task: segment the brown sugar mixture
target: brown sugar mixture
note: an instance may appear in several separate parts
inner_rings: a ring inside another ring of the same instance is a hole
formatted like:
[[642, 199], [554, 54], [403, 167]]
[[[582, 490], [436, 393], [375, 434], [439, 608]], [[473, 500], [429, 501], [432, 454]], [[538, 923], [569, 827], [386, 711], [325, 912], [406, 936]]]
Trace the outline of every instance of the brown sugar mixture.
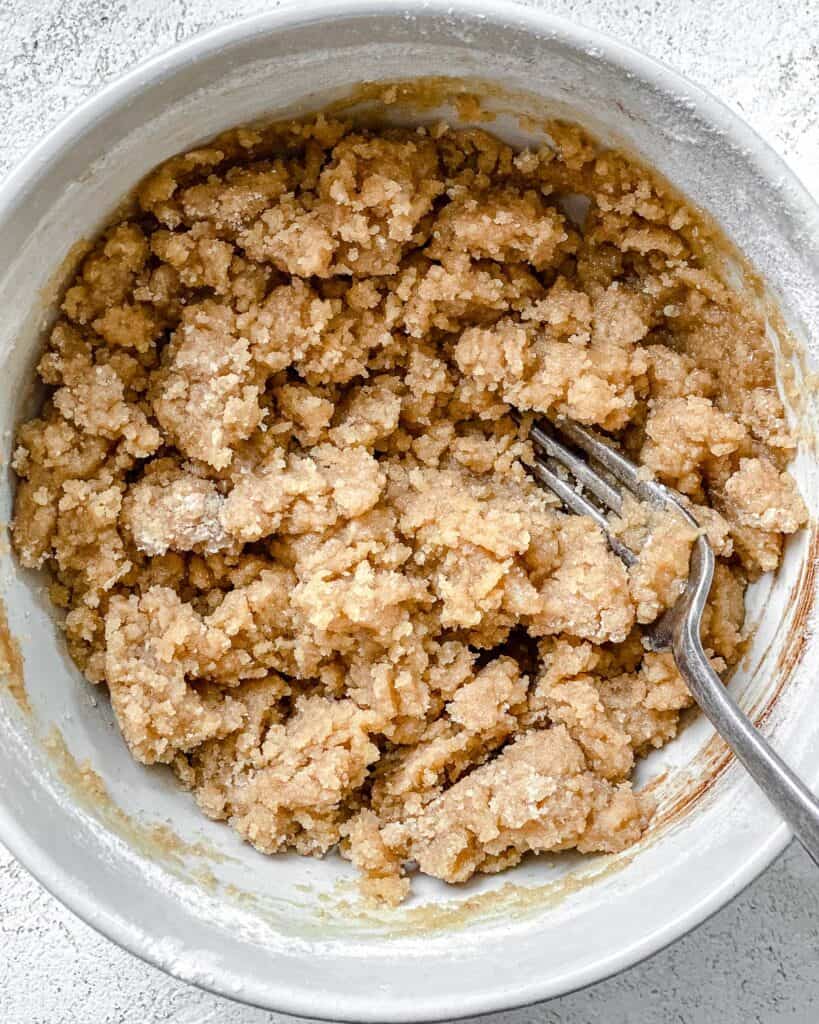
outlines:
[[336, 846], [362, 870], [368, 893], [393, 903], [407, 895], [410, 867], [453, 883], [513, 865], [528, 851], [619, 851], [641, 837], [652, 809], [629, 782], [635, 759], [675, 737], [680, 711], [692, 703], [669, 655], [645, 652], [640, 631], [675, 600], [686, 577], [693, 530], [628, 506], [616, 527], [641, 558], [627, 571], [592, 520], [568, 515], [527, 474], [529, 415], [516, 425], [510, 407], [544, 417], [565, 414], [609, 432], [648, 470], [686, 496], [719, 557], [704, 630], [705, 647], [720, 672], [740, 655], [746, 582], [779, 564], [784, 537], [805, 523], [806, 509], [785, 466], [793, 451], [761, 319], [718, 277], [704, 220], [667, 187], [622, 154], [601, 150], [576, 127], [552, 125], [553, 147], [517, 152], [482, 130], [368, 130], [318, 117], [307, 122], [231, 131], [212, 144], [168, 161], [142, 184], [131, 215], [99, 237], [68, 289], [38, 372], [50, 391], [40, 416], [21, 427], [13, 463], [19, 477], [13, 539], [22, 564], [48, 568], [72, 657], [91, 682], [106, 684], [125, 740], [137, 760], [170, 764], [209, 817], [226, 820], [260, 851], [321, 855]]

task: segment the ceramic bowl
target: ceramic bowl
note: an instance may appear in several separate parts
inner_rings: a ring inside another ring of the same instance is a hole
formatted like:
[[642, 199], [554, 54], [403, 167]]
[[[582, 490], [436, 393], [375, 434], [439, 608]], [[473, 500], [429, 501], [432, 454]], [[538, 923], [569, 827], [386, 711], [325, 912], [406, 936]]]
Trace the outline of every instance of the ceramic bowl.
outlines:
[[[20, 570], [11, 556], [3, 558], [3, 591], [11, 632], [22, 651], [25, 697], [14, 687], [0, 688], [0, 838], [46, 887], [100, 932], [177, 977], [254, 1004], [311, 1017], [377, 1022], [434, 1020], [503, 1009], [559, 995], [626, 968], [691, 929], [724, 904], [769, 864], [789, 840], [788, 831], [701, 718], [690, 721], [677, 740], [639, 764], [638, 782], [653, 785], [661, 804], [654, 823], [641, 843], [619, 856], [586, 858], [570, 855], [532, 859], [510, 872], [453, 889], [421, 878], [407, 907], [377, 912], [358, 902], [352, 868], [339, 858], [263, 857], [225, 826], [206, 820], [165, 769], [147, 769], [130, 759], [105, 696], [82, 679], [68, 657], [39, 575]], [[802, 439], [795, 470], [811, 509], [817, 507], [816, 418], [804, 376], [816, 362], [819, 321], [819, 228], [816, 209], [790, 172], [750, 129], [707, 94], [668, 69], [615, 42], [540, 11], [499, 3], [481, 7], [436, 0], [404, 10], [388, 2], [302, 3], [210, 32], [144, 63], [102, 91], [62, 123], [0, 187], [0, 433], [4, 466], [9, 464], [14, 425], [33, 408], [32, 371], [77, 241], [94, 236], [127, 192], [158, 162], [237, 123], [315, 110], [352, 93], [360, 82], [452, 76], [485, 93], [484, 105], [499, 112], [493, 129], [518, 144], [538, 140], [537, 119], [549, 114], [578, 119], [605, 141], [629, 147], [713, 216], [765, 283], [758, 301], [776, 303], [783, 322], [771, 315], [771, 335], [781, 346], [781, 371]], [[731, 685], [777, 746], [810, 783], [819, 781], [819, 717], [814, 711], [819, 642], [811, 626], [815, 597], [816, 534], [809, 530], [794, 539], [776, 576], [756, 584], [749, 600], [755, 640]], [[13, 479], [8, 470], [0, 492], [0, 519], [11, 518]], [[430, 119], [435, 110], [388, 109], [394, 119]], [[756, 286], [739, 261], [731, 261], [739, 283]], [[524, 131], [516, 114], [536, 115]]]

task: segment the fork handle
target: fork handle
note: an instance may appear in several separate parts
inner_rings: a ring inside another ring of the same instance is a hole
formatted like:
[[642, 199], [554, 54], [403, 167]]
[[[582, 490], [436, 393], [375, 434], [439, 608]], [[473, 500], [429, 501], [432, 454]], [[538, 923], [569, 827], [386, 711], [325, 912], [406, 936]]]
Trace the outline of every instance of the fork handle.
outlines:
[[688, 628], [672, 647], [677, 666], [697, 703], [781, 815], [815, 863], [819, 866], [819, 801], [807, 786], [784, 762], [741, 710], [711, 666], [703, 650], [698, 635]]

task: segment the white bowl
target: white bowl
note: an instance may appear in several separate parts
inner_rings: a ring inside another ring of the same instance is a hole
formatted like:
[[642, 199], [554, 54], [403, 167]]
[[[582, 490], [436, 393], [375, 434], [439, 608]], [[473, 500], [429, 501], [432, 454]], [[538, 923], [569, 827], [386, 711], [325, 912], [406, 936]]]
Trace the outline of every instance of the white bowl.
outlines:
[[[507, 1008], [565, 993], [627, 967], [691, 929], [750, 882], [785, 846], [790, 834], [742, 772], [727, 761], [708, 724], [698, 719], [673, 743], [640, 764], [639, 780], [654, 779], [662, 809], [645, 840], [618, 858], [541, 857], [502, 876], [455, 889], [422, 879], [412, 905], [380, 914], [356, 904], [351, 867], [339, 859], [264, 858], [222, 825], [208, 822], [164, 770], [142, 768], [129, 757], [103, 695], [85, 683], [68, 659], [39, 577], [20, 570], [9, 557], [3, 562], [10, 627], [22, 647], [30, 712], [24, 712], [7, 690], [0, 695], [0, 839], [61, 900], [115, 942], [187, 981], [260, 1005], [312, 1017], [366, 1021], [433, 1020]], [[293, 6], [211, 32], [141, 65], [76, 111], [30, 155], [0, 190], [0, 341], [3, 455], [7, 463], [14, 425], [31, 406], [29, 380], [71, 245], [94, 234], [126, 192], [162, 159], [239, 122], [319, 108], [363, 81], [443, 75], [482, 79], [500, 88], [487, 103], [504, 108], [503, 94], [525, 89], [539, 99], [512, 102], [573, 117], [643, 156], [714, 217], [760, 273], [797, 341], [794, 388], [808, 394], [800, 378], [806, 360], [814, 365], [819, 324], [819, 218], [806, 193], [774, 153], [720, 104], [675, 73], [606, 38], [536, 11], [500, 3], [482, 9], [451, 2], [424, 3], [407, 14], [388, 2]], [[748, 659], [732, 685], [807, 781], [819, 781], [819, 725], [814, 692], [819, 642], [807, 625], [815, 597], [815, 537], [807, 532], [793, 541], [777, 577], [754, 588], [752, 614], [761, 619]], [[811, 509], [817, 506], [816, 457], [805, 443], [796, 470]], [[805, 400], [798, 412], [806, 442], [817, 436], [815, 412]], [[0, 517], [10, 518], [12, 479], [3, 480]], [[513, 120], [501, 118], [494, 129], [525, 141]], [[87, 760], [110, 794], [102, 797], [95, 776], [76, 765]]]

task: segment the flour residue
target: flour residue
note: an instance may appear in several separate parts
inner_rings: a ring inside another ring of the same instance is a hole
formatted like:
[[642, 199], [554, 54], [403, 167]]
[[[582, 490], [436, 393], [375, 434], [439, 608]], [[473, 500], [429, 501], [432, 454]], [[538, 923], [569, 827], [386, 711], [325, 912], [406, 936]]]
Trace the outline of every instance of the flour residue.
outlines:
[[18, 640], [11, 634], [8, 624], [6, 609], [4, 602], [0, 598], [0, 676], [22, 711], [28, 714], [32, 711], [25, 687], [24, 674], [24, 661]]

